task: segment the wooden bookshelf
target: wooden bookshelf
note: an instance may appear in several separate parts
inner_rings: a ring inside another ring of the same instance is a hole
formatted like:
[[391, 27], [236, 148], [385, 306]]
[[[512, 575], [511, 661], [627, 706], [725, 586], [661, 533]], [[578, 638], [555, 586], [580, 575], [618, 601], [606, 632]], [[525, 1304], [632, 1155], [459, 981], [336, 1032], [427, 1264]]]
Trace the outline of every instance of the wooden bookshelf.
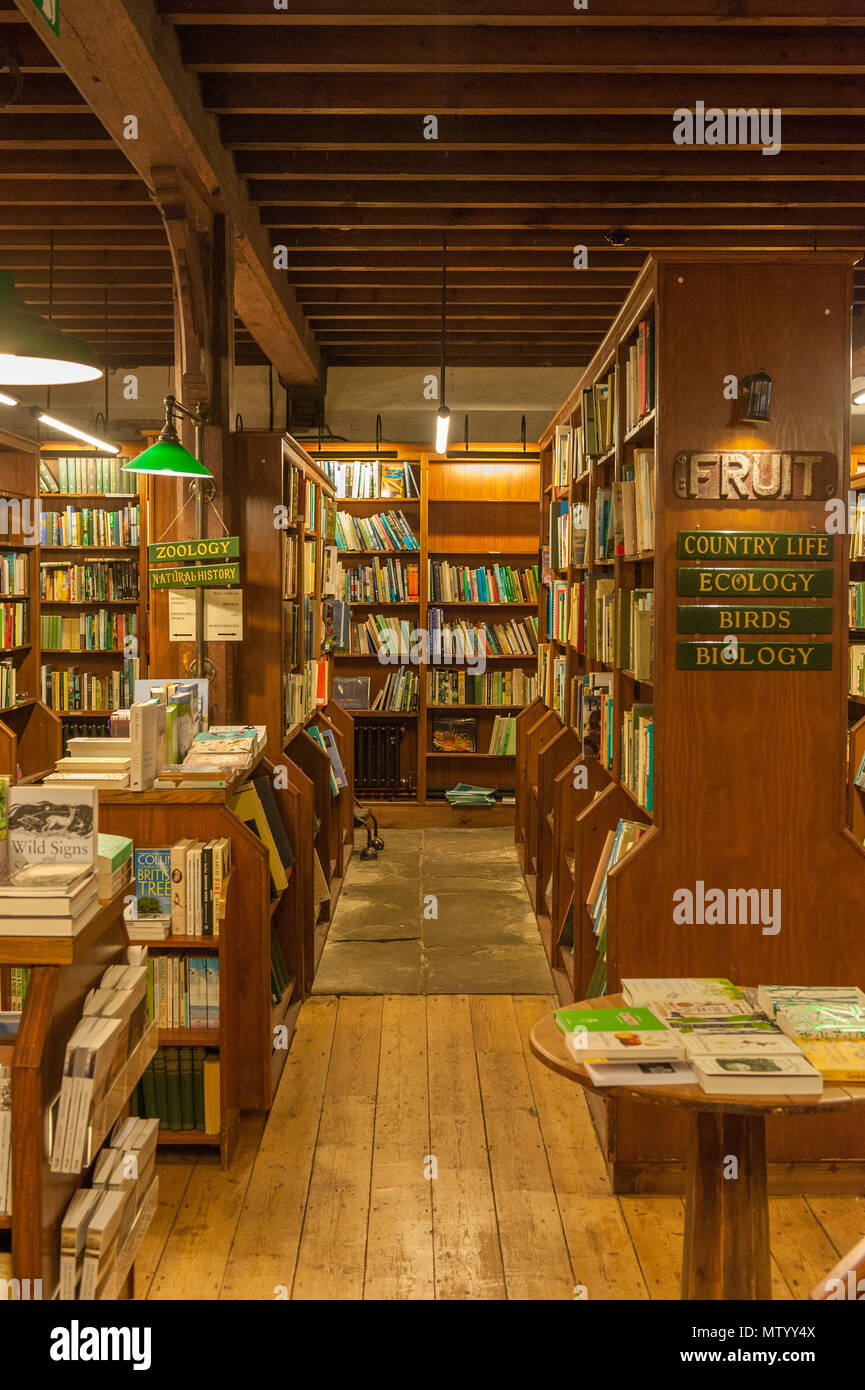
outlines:
[[[97, 491], [53, 491], [46, 488], [44, 478], [40, 479], [43, 514], [86, 507], [119, 512], [128, 506], [138, 506], [139, 540], [136, 545], [42, 545], [38, 565], [47, 572], [56, 564], [70, 566], [129, 561], [137, 569], [137, 593], [134, 598], [73, 601], [42, 598], [40, 612], [65, 618], [79, 610], [91, 616], [103, 610], [110, 615], [135, 616], [136, 634], [130, 646], [131, 659], [128, 663], [122, 646], [116, 649], [62, 649], [40, 648], [39, 666], [101, 677], [113, 670], [127, 671], [130, 682], [148, 672], [149, 577], [148, 548], [149, 481], [145, 475], [135, 475], [133, 492]], [[40, 466], [59, 482], [60, 459], [103, 460], [111, 457], [71, 441], [51, 441], [40, 446]], [[107, 709], [55, 709], [63, 725], [80, 724], [84, 733], [93, 733], [105, 725], [111, 710], [128, 702], [125, 698], [109, 702]], [[120, 466], [143, 451], [144, 444], [124, 443], [116, 457]]]
[[[61, 722], [40, 700], [39, 657], [40, 618], [39, 577], [40, 546], [35, 511], [39, 496], [38, 479], [39, 454], [36, 442], [0, 430], [0, 500], [8, 505], [9, 528], [0, 533], [0, 560], [17, 555], [27, 556], [27, 587], [11, 596], [0, 595], [0, 603], [15, 603], [26, 609], [26, 642], [3, 647], [0, 638], [0, 660], [9, 659], [15, 672], [17, 698], [14, 704], [0, 705], [0, 772], [15, 778], [19, 769], [23, 777], [32, 777], [53, 769], [55, 761], [61, 754]], [[19, 510], [17, 518], [12, 508], [17, 504]], [[17, 521], [21, 528], [16, 532], [13, 528]]]
[[[537, 566], [539, 478], [538, 453], [530, 447], [523, 457], [519, 446], [491, 444], [474, 445], [467, 459], [457, 447], [442, 457], [403, 443], [326, 445], [314, 453], [325, 467], [332, 461], [372, 460], [409, 463], [419, 481], [419, 499], [338, 499], [339, 508], [356, 514], [403, 509], [418, 538], [420, 550], [391, 552], [339, 551], [339, 561], [347, 569], [374, 556], [419, 564], [419, 601], [402, 607], [364, 602], [352, 604], [352, 617], [365, 617], [371, 609], [417, 620], [418, 629], [429, 631], [430, 607], [442, 608], [446, 621], [505, 623], [511, 617], [524, 620], [535, 608], [534, 602], [489, 603], [466, 599], [433, 600], [429, 586], [430, 562], [442, 560], [474, 567], [497, 562], [519, 569]], [[420, 673], [418, 709], [409, 711], [353, 711], [358, 732], [374, 720], [392, 720], [400, 735], [400, 792], [359, 788], [359, 797], [377, 801], [383, 824], [405, 823], [399, 803], [452, 814], [442, 792], [460, 780], [494, 787], [504, 795], [513, 793], [516, 762], [514, 755], [490, 757], [488, 751], [495, 715], [516, 714], [522, 705], [432, 704], [427, 691], [428, 671], [471, 669], [455, 663], [412, 667]], [[477, 752], [456, 755], [436, 751], [432, 745], [432, 718], [453, 715], [476, 719]], [[380, 663], [374, 654], [339, 653], [336, 658], [337, 675], [370, 675], [372, 699], [395, 666]], [[488, 655], [487, 670], [506, 671], [517, 669], [534, 678], [538, 657], [532, 655]], [[460, 823], [487, 824], [510, 823], [512, 807], [500, 800], [494, 807], [473, 809]]]
[[[46, 1140], [46, 1121], [59, 1093], [67, 1042], [82, 1016], [84, 1000], [109, 965], [124, 961], [128, 942], [123, 922], [124, 893], [117, 894], [75, 938], [0, 938], [0, 966], [30, 964], [31, 972], [12, 1057], [12, 1217], [0, 1220], [11, 1232], [12, 1275], [16, 1280], [41, 1280], [41, 1299], [53, 1298], [59, 1279], [60, 1228], [67, 1205], [88, 1174], [52, 1174]], [[93, 1118], [89, 1148], [90, 1162], [116, 1120], [128, 1111], [128, 1098], [154, 1051], [155, 1041], [149, 1029], [111, 1085]], [[127, 1248], [123, 1280], [113, 1281], [109, 1297], [132, 1296], [130, 1273], [134, 1257], [132, 1246]], [[152, 1205], [140, 1212], [137, 1248], [155, 1209]]]
[[[618, 363], [615, 447], [568, 484], [568, 501], [587, 494], [590, 516], [598, 487], [621, 480], [632, 447], [653, 447], [657, 463], [654, 541], [638, 558], [616, 556], [609, 568], [617, 596], [633, 587], [655, 590], [652, 680], [638, 683], [628, 662], [611, 662], [613, 674], [613, 754], [609, 767], [574, 757], [556, 776], [570, 781], [583, 768], [586, 777], [564, 803], [569, 826], [553, 825], [552, 962], [570, 986], [562, 997], [585, 997], [598, 952], [585, 902], [607, 836], [623, 818], [648, 828], [607, 877], [607, 989], [618, 990], [622, 976], [727, 976], [745, 984], [863, 984], [858, 923], [865, 857], [858, 825], [855, 837], [845, 828], [853, 793], [849, 770], [864, 749], [860, 705], [845, 759], [848, 705], [848, 538], [836, 536], [831, 558], [819, 561], [832, 571], [831, 634], [808, 645], [829, 644], [831, 669], [688, 670], [687, 634], [679, 633], [679, 572], [692, 571], [696, 561], [679, 558], [679, 535], [687, 530], [825, 535], [826, 497], [845, 497], [849, 475], [849, 319], [851, 258], [842, 253], [732, 254], [727, 257], [671, 252], [650, 258], [596, 356], [540, 441], [544, 488], [550, 483], [556, 425], [581, 425], [582, 391]], [[674, 478], [674, 461], [682, 451], [797, 451], [829, 452], [817, 491], [810, 496], [705, 498]], [[647, 1131], [641, 1110], [625, 1100], [591, 1098], [592, 1112], [615, 1191], [681, 1191], [686, 1135], [676, 1120]], [[865, 1173], [860, 1134], [851, 1122], [838, 1115], [810, 1128], [774, 1120], [769, 1132], [770, 1180], [778, 1190], [822, 1192], [859, 1191]], [[519, 804], [517, 841], [534, 901], [546, 854], [540, 837], [547, 812], [562, 805], [562, 782], [554, 779], [551, 797], [541, 789], [544, 751], [572, 721], [571, 679], [597, 667], [569, 642], [564, 645], [566, 696], [557, 709], [521, 714], [520, 749], [527, 773]], [[727, 891], [756, 884], [781, 891], [784, 927], [776, 936], [749, 921], [713, 928], [673, 924], [673, 893], [700, 881]], [[656, 332], [656, 409], [624, 437], [622, 365], [637, 324], [651, 316]], [[623, 714], [634, 702], [654, 705], [654, 810], [647, 812], [622, 779], [621, 736]], [[749, 424], [720, 388], [726, 374], [758, 369], [770, 371], [775, 387], [770, 424]], [[575, 904], [573, 953], [554, 938], [572, 880]]]

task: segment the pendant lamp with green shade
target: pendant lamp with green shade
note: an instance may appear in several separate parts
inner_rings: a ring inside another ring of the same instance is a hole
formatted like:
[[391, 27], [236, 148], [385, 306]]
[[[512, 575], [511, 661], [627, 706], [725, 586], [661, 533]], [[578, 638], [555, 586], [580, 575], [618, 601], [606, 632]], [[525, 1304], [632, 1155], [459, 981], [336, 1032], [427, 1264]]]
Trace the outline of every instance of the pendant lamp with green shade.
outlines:
[[95, 380], [104, 375], [93, 350], [88, 344], [62, 331], [27, 306], [16, 292], [12, 276], [6, 272], [0, 272], [0, 384], [22, 386], [69, 384]]
[[121, 471], [167, 477], [212, 478], [212, 473], [191, 453], [181, 445], [174, 420], [176, 412], [195, 420], [197, 416], [185, 408], [173, 397], [167, 397], [165, 401], [166, 421], [158, 439], [147, 449], [124, 464]]

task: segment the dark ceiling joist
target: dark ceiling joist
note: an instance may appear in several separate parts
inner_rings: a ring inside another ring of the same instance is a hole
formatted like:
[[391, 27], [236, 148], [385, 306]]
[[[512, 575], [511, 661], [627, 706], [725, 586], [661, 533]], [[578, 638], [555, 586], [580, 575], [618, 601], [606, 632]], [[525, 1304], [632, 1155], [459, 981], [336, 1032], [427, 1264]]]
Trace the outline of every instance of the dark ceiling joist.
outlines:
[[539, 224], [572, 228], [575, 243], [582, 241], [578, 233], [593, 227], [604, 230], [616, 225], [630, 230], [632, 244], [646, 241], [633, 235], [635, 229], [673, 228], [686, 232], [694, 228], [725, 228], [746, 233], [755, 227], [782, 230], [803, 226], [840, 229], [865, 227], [860, 207], [838, 207], [833, 204], [803, 208], [725, 207], [644, 208], [637, 204], [619, 207], [613, 220], [610, 209], [582, 207], [578, 210], [553, 206], [542, 209], [508, 209], [464, 207], [390, 207], [311, 205], [297, 204], [265, 208], [261, 219], [269, 228], [298, 228], [316, 226], [337, 228], [344, 226], [398, 228], [405, 225], [431, 228], [474, 227], [534, 228]]
[[525, 23], [530, 18], [533, 25], [570, 29], [577, 23], [583, 27], [629, 25], [689, 27], [709, 21], [723, 27], [781, 27], [792, 24], [816, 27], [839, 24], [862, 27], [865, 22], [858, 0], [754, 0], [740, 0], [732, 7], [728, 0], [688, 0], [686, 11], [678, 0], [605, 0], [602, 9], [581, 11], [577, 17], [554, 0], [459, 0], [362, 0], [324, 0], [321, 5], [302, 0], [290, 11], [256, 11], [241, 0], [156, 0], [160, 12], [175, 25], [229, 24], [247, 26], [260, 24], [271, 27], [302, 26], [313, 23], [331, 26], [350, 24], [437, 25], [494, 26]]

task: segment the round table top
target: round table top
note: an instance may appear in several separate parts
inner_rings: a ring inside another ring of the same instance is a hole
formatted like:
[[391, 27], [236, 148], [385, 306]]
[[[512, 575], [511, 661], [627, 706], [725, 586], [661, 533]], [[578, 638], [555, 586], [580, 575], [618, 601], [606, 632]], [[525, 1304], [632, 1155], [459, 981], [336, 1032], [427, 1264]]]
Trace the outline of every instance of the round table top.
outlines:
[[[530, 1036], [532, 1052], [554, 1070], [599, 1095], [626, 1098], [684, 1108], [696, 1108], [754, 1115], [802, 1114], [840, 1110], [865, 1101], [865, 1083], [825, 1083], [822, 1095], [756, 1095], [752, 1096], [708, 1094], [697, 1084], [650, 1086], [622, 1085], [599, 1087], [590, 1079], [583, 1065], [574, 1061], [566, 1046], [564, 1035], [555, 1020], [553, 1012], [543, 1016], [532, 1028]], [[580, 1001], [566, 1007], [577, 1009], [622, 1008], [626, 1002], [621, 994]]]

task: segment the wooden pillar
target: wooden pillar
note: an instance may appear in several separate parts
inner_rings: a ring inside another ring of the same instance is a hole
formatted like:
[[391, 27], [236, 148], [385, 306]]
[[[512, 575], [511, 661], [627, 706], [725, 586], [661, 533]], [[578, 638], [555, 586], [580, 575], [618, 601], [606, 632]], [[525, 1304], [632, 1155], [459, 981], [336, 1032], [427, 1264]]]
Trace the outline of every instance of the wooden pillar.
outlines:
[[[207, 415], [203, 461], [214, 476], [213, 506], [206, 506], [205, 536], [223, 534], [216, 512], [232, 534], [231, 492], [225, 486], [225, 462], [231, 455], [230, 435], [234, 420], [234, 278], [232, 230], [225, 214], [214, 209], [177, 168], [159, 167], [152, 170], [156, 201], [163, 218], [172, 261], [174, 285], [175, 395], [188, 408], [204, 407]], [[150, 538], [195, 539], [195, 508], [188, 480], [153, 479], [150, 490]], [[193, 644], [169, 642], [168, 593], [150, 593], [150, 674], [159, 678], [186, 674], [195, 650]], [[216, 722], [227, 722], [234, 717], [234, 652], [232, 644], [218, 644], [207, 652], [216, 669], [210, 692], [210, 718]], [[177, 421], [183, 445], [193, 451], [193, 429], [188, 421]]]

